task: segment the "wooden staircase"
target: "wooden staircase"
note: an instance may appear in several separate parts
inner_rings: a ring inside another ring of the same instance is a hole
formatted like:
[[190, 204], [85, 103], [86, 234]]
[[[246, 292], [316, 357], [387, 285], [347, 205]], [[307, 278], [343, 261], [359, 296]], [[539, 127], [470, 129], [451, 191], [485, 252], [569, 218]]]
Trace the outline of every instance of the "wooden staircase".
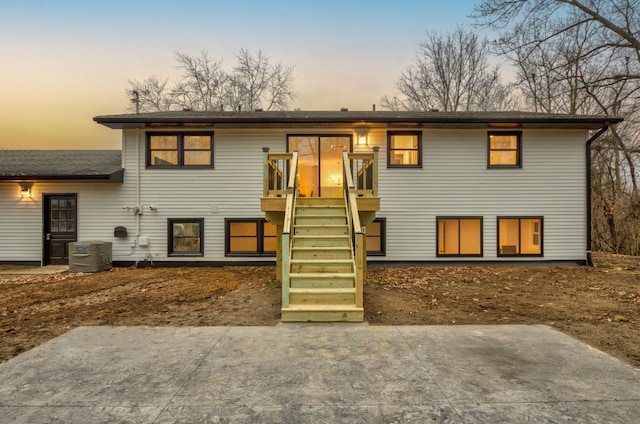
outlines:
[[364, 312], [362, 306], [357, 306], [355, 262], [351, 237], [350, 237], [346, 203], [344, 198], [310, 198], [298, 197], [295, 205], [289, 273], [288, 299], [283, 299], [283, 306], [281, 312], [282, 321], [364, 321]]

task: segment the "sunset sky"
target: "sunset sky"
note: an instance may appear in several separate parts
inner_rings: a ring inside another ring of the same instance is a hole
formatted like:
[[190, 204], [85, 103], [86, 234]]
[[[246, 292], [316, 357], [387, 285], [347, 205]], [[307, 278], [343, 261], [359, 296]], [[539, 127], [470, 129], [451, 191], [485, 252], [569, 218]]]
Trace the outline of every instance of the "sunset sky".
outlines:
[[129, 79], [141, 80], [153, 74], [174, 81], [179, 74], [174, 57], [176, 52], [198, 55], [201, 50], [207, 50], [211, 58], [222, 59], [224, 69], [232, 68], [239, 49], [260, 50], [275, 61], [294, 66], [296, 99], [290, 107], [306, 110], [337, 110], [343, 106], [353, 110], [370, 110], [373, 103], [378, 104], [382, 95], [393, 93], [395, 81], [415, 57], [418, 45], [432, 29], [449, 30], [459, 24], [470, 27], [469, 15], [479, 0], [438, 1], [434, 0], [320, 0], [181, 0], [108, 0], [2, 0], [0, 13], [0, 149], [120, 149], [120, 132], [93, 123], [92, 116], [125, 113], [129, 104], [125, 92]]

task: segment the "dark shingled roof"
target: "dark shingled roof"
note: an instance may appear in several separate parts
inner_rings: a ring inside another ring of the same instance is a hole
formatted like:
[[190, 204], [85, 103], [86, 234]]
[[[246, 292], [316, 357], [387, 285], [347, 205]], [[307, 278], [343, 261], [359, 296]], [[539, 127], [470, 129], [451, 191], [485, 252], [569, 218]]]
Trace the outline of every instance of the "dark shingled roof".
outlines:
[[27, 180], [93, 180], [109, 182], [122, 182], [124, 172], [121, 161], [122, 153], [118, 150], [0, 150], [0, 180], [20, 181]]
[[589, 129], [601, 128], [606, 122], [611, 124], [623, 121], [618, 117], [582, 115], [553, 114], [515, 111], [507, 112], [420, 112], [372, 111], [248, 111], [220, 112], [173, 111], [133, 114], [108, 115], [93, 117], [94, 121], [113, 129], [179, 125], [190, 126], [204, 125], [223, 127], [315, 126], [346, 125], [398, 126], [405, 125], [428, 127], [483, 127], [505, 125], [524, 127], [582, 128]]

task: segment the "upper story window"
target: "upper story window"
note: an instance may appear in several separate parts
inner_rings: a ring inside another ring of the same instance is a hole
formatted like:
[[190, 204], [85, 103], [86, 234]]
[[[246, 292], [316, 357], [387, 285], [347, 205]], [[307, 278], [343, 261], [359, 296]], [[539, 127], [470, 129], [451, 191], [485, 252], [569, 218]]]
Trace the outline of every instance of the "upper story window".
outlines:
[[147, 133], [146, 155], [147, 157], [147, 167], [162, 168], [209, 168], [213, 167], [213, 133]]
[[488, 168], [517, 168], [521, 167], [521, 158], [522, 154], [521, 143], [521, 132], [488, 132]]
[[387, 167], [422, 167], [422, 132], [387, 132]]

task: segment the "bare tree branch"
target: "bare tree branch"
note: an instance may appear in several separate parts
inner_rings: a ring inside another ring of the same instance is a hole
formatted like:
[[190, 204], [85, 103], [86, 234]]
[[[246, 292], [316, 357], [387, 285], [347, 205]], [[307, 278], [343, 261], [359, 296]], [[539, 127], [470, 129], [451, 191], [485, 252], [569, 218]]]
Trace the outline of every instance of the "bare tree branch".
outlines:
[[206, 51], [202, 51], [198, 57], [182, 53], [176, 53], [177, 68], [182, 70], [182, 78], [170, 87], [167, 79], [161, 80], [154, 76], [149, 77], [141, 82], [130, 79], [127, 94], [131, 97], [135, 90], [138, 94], [138, 104], [131, 107], [132, 110], [153, 111], [179, 110], [183, 109], [207, 111], [230, 109], [237, 110], [242, 108], [249, 110], [260, 108], [284, 110], [295, 97], [295, 93], [292, 87], [294, 78], [293, 67], [286, 67], [280, 63], [274, 63], [260, 51], [252, 53], [242, 48], [236, 58], [238, 62], [230, 73], [222, 68], [222, 60], [212, 60]]
[[426, 110], [437, 109], [446, 111], [471, 110], [502, 110], [513, 106], [515, 99], [512, 93], [512, 88], [501, 84], [498, 69], [490, 69], [488, 63], [488, 41], [479, 39], [477, 35], [461, 28], [448, 33], [432, 32], [427, 34], [426, 40], [420, 44], [415, 62], [404, 71], [396, 83], [397, 95], [381, 97], [382, 107], [394, 110]]

